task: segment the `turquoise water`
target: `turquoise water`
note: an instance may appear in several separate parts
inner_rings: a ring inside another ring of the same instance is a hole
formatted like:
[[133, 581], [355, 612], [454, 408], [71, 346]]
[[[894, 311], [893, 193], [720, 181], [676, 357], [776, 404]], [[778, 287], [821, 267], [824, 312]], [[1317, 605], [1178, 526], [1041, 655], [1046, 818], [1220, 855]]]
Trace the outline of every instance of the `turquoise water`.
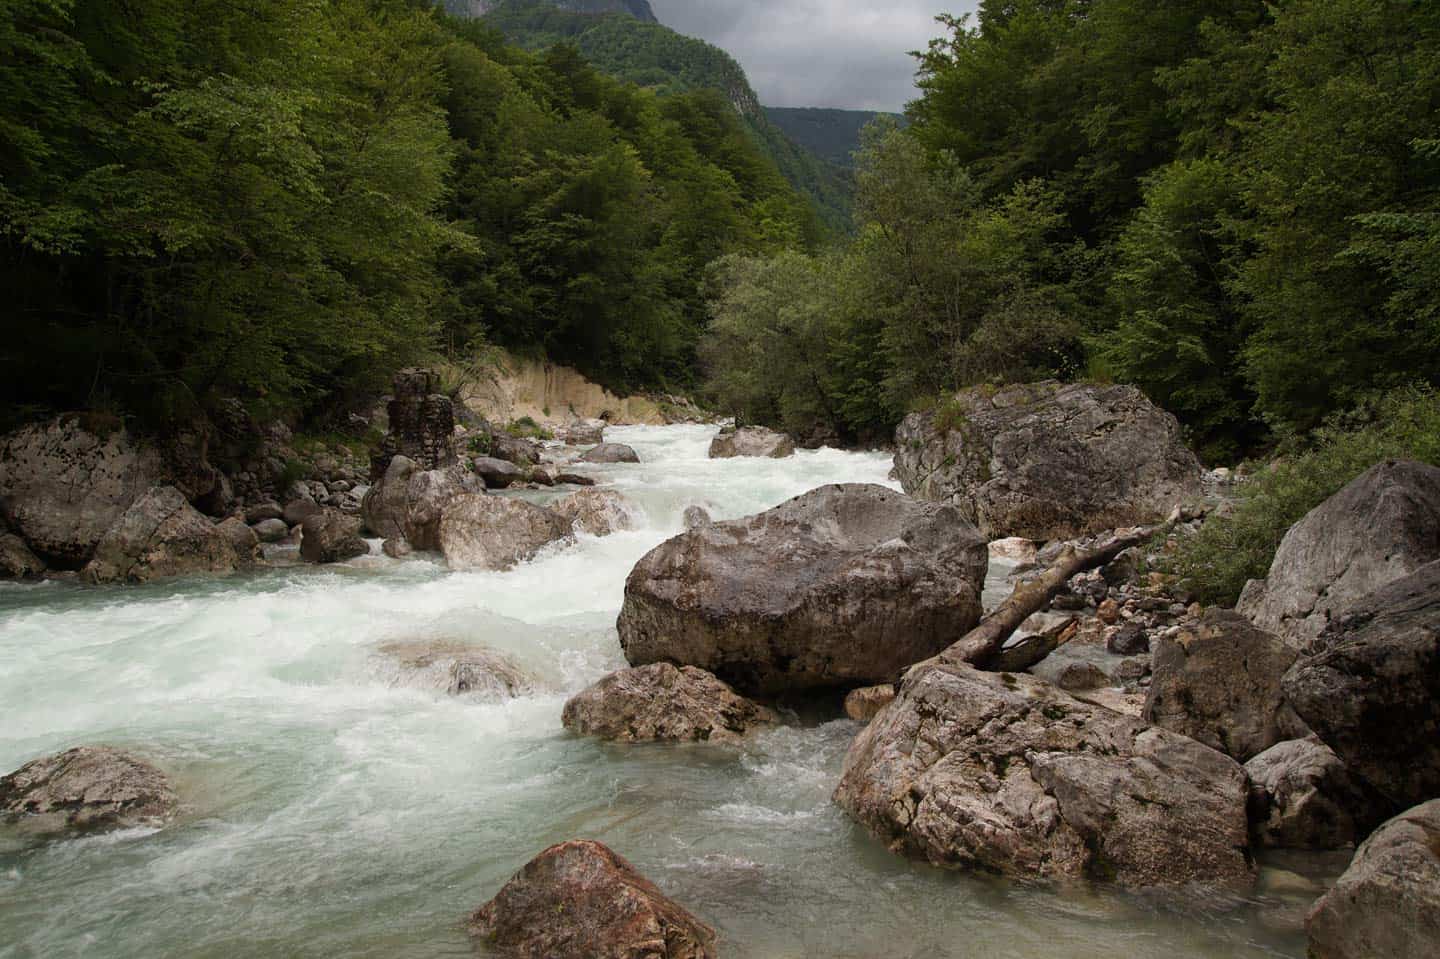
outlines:
[[[452, 573], [432, 561], [367, 557], [343, 567], [277, 569], [246, 576], [95, 590], [55, 584], [0, 587], [0, 771], [76, 743], [107, 743], [138, 748], [174, 774], [186, 804], [180, 820], [161, 831], [137, 830], [36, 846], [0, 845], [0, 957], [363, 957], [411, 959], [474, 955], [460, 922], [542, 847], [565, 838], [600, 838], [720, 932], [729, 957], [1164, 957], [1303, 956], [1300, 921], [1320, 887], [1290, 870], [1270, 868], [1254, 895], [1241, 899], [1196, 891], [1139, 897], [1090, 886], [1044, 889], [940, 872], [894, 859], [848, 822], [828, 800], [855, 724], [799, 722], [761, 734], [741, 748], [606, 745], [569, 736], [558, 722], [564, 698], [623, 662], [613, 626], [627, 572], [644, 552], [679, 529], [683, 508], [701, 502], [718, 518], [746, 515], [827, 482], [887, 482], [888, 456], [823, 450], [784, 460], [707, 460], [710, 427], [610, 429], [606, 438], [635, 445], [644, 462], [594, 468], [634, 500], [646, 516], [641, 529], [577, 543], [504, 574]], [[384, 685], [373, 652], [385, 641], [428, 637], [483, 641], [512, 655], [542, 678], [540, 693], [491, 706]]]

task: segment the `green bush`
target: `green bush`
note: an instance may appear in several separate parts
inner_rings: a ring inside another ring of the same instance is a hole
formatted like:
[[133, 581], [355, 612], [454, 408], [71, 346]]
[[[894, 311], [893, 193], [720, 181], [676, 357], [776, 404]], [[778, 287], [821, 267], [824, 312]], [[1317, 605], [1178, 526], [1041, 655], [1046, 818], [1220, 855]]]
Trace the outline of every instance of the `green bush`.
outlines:
[[1195, 536], [1181, 543], [1169, 564], [1196, 592], [1203, 603], [1233, 605], [1248, 579], [1265, 577], [1283, 535], [1301, 518], [1368, 468], [1386, 459], [1412, 459], [1440, 466], [1440, 394], [1430, 387], [1407, 387], [1373, 398], [1315, 431], [1304, 450], [1285, 455], [1242, 487], [1240, 502], [1232, 512], [1210, 518]]

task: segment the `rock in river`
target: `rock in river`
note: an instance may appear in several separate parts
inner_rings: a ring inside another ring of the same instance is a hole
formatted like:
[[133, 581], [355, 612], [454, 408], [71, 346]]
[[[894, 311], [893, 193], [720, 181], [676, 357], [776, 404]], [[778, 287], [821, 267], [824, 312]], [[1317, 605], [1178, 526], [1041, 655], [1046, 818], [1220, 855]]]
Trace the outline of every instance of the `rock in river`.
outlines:
[[301, 524], [302, 537], [300, 547], [300, 555], [308, 562], [320, 564], [342, 562], [369, 553], [369, 546], [360, 535], [360, 520], [328, 507], [319, 512], [307, 516]]
[[467, 930], [502, 954], [523, 959], [716, 959], [716, 932], [666, 896], [622, 858], [597, 841], [572, 840], [549, 847], [533, 859], [502, 888], [498, 894], [469, 917]]
[[735, 693], [733, 689], [706, 671], [688, 666], [678, 668], [668, 663], [656, 664], [613, 672], [566, 702], [561, 719], [565, 727], [576, 733], [614, 741], [731, 742], [739, 740], [755, 726], [775, 722], [774, 712]]
[[83, 746], [33, 760], [0, 780], [0, 818], [34, 834], [46, 834], [155, 825], [172, 816], [178, 807], [177, 796], [166, 774], [130, 752], [108, 747]]
[[583, 488], [552, 503], [550, 508], [572, 522], [576, 531], [595, 536], [604, 536], [616, 531], [635, 528], [639, 511], [622, 494], [612, 489]]
[[616, 443], [601, 443], [588, 451], [579, 458], [578, 462], [589, 463], [636, 463], [640, 462], [638, 455], [634, 449], [628, 445]]
[[1315, 737], [1280, 742], [1251, 759], [1244, 766], [1250, 781], [1250, 812], [1252, 835], [1257, 845], [1293, 849], [1336, 849], [1352, 844], [1374, 824], [1365, 815], [1369, 804], [1337, 755]]
[[416, 640], [384, 644], [379, 649], [378, 670], [388, 685], [440, 692], [453, 696], [466, 696], [491, 701], [500, 701], [531, 693], [536, 688], [532, 677], [509, 657], [484, 645], [444, 640]]
[[141, 583], [165, 577], [202, 572], [230, 572], [238, 565], [235, 549], [228, 538], [207, 518], [189, 504], [175, 487], [161, 486], [147, 491], [119, 517], [98, 543], [92, 560], [82, 571], [82, 578], [91, 583], [128, 582]]
[[1201, 464], [1183, 444], [1178, 422], [1133, 387], [1047, 382], [1001, 388], [977, 387], [960, 392], [936, 410], [908, 415], [896, 430], [895, 472], [906, 491], [923, 499], [953, 503], [991, 539], [1019, 536], [1035, 540], [1070, 539], [1107, 529], [1147, 524], [1164, 518], [1178, 505], [1200, 499]]
[[551, 510], [517, 499], [467, 492], [456, 497], [445, 506], [439, 529], [440, 547], [451, 569], [481, 569], [502, 571], [529, 560], [549, 543], [573, 539], [570, 521]]
[[849, 750], [835, 798], [842, 807], [896, 852], [940, 866], [1046, 879], [1102, 878], [1133, 886], [1203, 882], [1248, 882], [1252, 877], [1247, 835], [1245, 774], [1233, 760], [1190, 739], [1077, 700], [1030, 676], [981, 672], [966, 666], [928, 664], [910, 672], [895, 700], [861, 732]]
[[811, 688], [866, 685], [892, 681], [906, 667], [943, 649], [977, 622], [987, 562], [986, 540], [950, 506], [920, 502], [878, 485], [832, 485], [815, 489], [756, 516], [694, 528], [661, 544], [640, 560], [627, 579], [624, 604], [617, 623], [622, 648], [632, 666], [665, 661], [706, 669], [745, 692], [771, 693]]
[[795, 444], [788, 435], [760, 427], [746, 427], [728, 431], [723, 431], [713, 439], [708, 451], [709, 458], [757, 457], [774, 458], [784, 458], [795, 454]]

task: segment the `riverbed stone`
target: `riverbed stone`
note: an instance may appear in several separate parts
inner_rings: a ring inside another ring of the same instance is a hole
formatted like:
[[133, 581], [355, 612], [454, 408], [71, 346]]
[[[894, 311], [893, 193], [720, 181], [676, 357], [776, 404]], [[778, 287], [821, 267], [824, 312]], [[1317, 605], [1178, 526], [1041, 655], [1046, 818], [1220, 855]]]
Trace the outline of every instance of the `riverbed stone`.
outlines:
[[446, 505], [439, 526], [439, 545], [451, 569], [478, 569], [502, 571], [534, 558], [541, 549], [552, 543], [571, 540], [573, 536], [570, 522], [555, 512], [518, 499], [465, 492], [455, 497]]
[[176, 814], [178, 798], [171, 782], [164, 772], [130, 751], [101, 746], [81, 746], [30, 761], [0, 780], [0, 819], [33, 834], [53, 834], [158, 825]]
[[984, 673], [967, 666], [929, 663], [909, 672], [895, 701], [861, 731], [849, 750], [835, 800], [894, 852], [943, 867], [1043, 879], [1109, 879], [1128, 886], [1175, 885], [1193, 882], [1249, 883], [1254, 874], [1248, 851], [1245, 774], [1234, 760], [1195, 741], [1074, 698], [1028, 675]]
[[284, 507], [283, 518], [287, 525], [291, 527], [298, 526], [309, 516], [321, 512], [324, 508], [307, 493], [302, 496], [297, 496], [289, 499]]
[[1309, 959], [1365, 959], [1434, 956], [1440, 944], [1440, 798], [1418, 805], [1380, 826], [1358, 849], [1348, 869], [1313, 908], [1306, 922]]
[[846, 695], [843, 705], [846, 716], [855, 721], [868, 723], [896, 698], [896, 687], [892, 684], [880, 684], [872, 686], [862, 687], [852, 690]]
[[1245, 617], [1231, 610], [1210, 608], [1198, 623], [1190, 624], [1172, 638], [1158, 638], [1152, 657], [1152, 678], [1144, 713], [1146, 720], [1195, 739], [1244, 762], [1280, 742], [1309, 734], [1286, 701], [1281, 688], [1282, 677], [1295, 661], [1297, 653], [1278, 638], [1253, 626]]
[[13, 533], [0, 534], [0, 579], [35, 579], [41, 577], [46, 571], [46, 564], [29, 549], [22, 537]]
[[639, 514], [637, 508], [617, 490], [603, 488], [585, 488], [569, 494], [549, 505], [551, 509], [572, 522], [576, 531], [595, 536], [605, 536], [616, 531], [633, 529], [637, 524]]
[[360, 535], [361, 524], [358, 518], [345, 515], [337, 510], [328, 507], [306, 517], [301, 524], [300, 556], [308, 562], [319, 564], [337, 563], [365, 555], [369, 552], [369, 546]]
[[636, 463], [640, 462], [638, 455], [634, 449], [628, 445], [616, 443], [600, 443], [579, 457], [579, 462], [600, 464], [607, 463]]
[[743, 427], [729, 431], [723, 431], [713, 439], [708, 450], [708, 458], [760, 457], [767, 458], [786, 458], [795, 453], [795, 443], [788, 435], [762, 427]]
[[467, 931], [503, 955], [531, 959], [717, 959], [716, 932], [669, 898], [627, 861], [599, 842], [572, 839], [550, 847], [534, 858], [489, 901], [469, 916]]
[[665, 662], [612, 672], [565, 703], [562, 715], [563, 726], [577, 734], [624, 742], [737, 742], [757, 726], [776, 722], [776, 715], [769, 709], [742, 696], [712, 674], [692, 666], [678, 667]]
[[1278, 546], [1266, 579], [1249, 582], [1236, 607], [1261, 628], [1280, 636], [1297, 648], [1316, 638], [1330, 622], [1340, 618], [1364, 597], [1380, 587], [1411, 574], [1422, 565], [1440, 559], [1440, 468], [1412, 461], [1385, 461], [1371, 468], [1314, 509], [1288, 531]]
[[472, 471], [483, 479], [487, 488], [502, 489], [523, 481], [526, 475], [524, 471], [513, 463], [493, 457], [485, 456], [476, 456], [471, 461]]
[[284, 511], [281, 505], [273, 501], [266, 501], [246, 508], [244, 515], [245, 521], [253, 526], [268, 520], [283, 520]]
[[91, 583], [131, 582], [142, 583], [162, 578], [197, 573], [226, 573], [235, 569], [237, 561], [231, 542], [210, 520], [191, 506], [179, 490], [168, 486], [158, 486], [144, 493], [120, 516], [97, 544], [93, 558], [81, 571], [81, 579]]
[[418, 689], [494, 702], [534, 693], [537, 684], [532, 676], [509, 656], [482, 644], [440, 639], [422, 639], [388, 643], [378, 648], [378, 670], [389, 686]]
[[1284, 695], [1316, 735], [1336, 752], [1352, 773], [1391, 803], [1390, 814], [1440, 795], [1440, 564], [1439, 560], [1385, 586], [1354, 604], [1346, 615], [1326, 628], [1283, 677]]
[[978, 621], [987, 560], [986, 540], [950, 506], [921, 502], [879, 485], [853, 484], [820, 487], [755, 516], [692, 529], [661, 544], [640, 560], [629, 575], [617, 627], [626, 658], [633, 666], [665, 661], [707, 669], [747, 694], [876, 684], [893, 680], [904, 668], [943, 649]]
[[457, 464], [425, 471], [407, 457], [398, 455], [390, 459], [384, 476], [370, 487], [362, 502], [361, 513], [364, 527], [373, 535], [384, 539], [405, 538], [415, 550], [440, 550], [439, 529], [443, 514], [449, 503], [463, 493], [482, 493], [486, 487], [483, 478]]
[[252, 527], [257, 537], [261, 543], [276, 543], [286, 538], [290, 532], [290, 527], [281, 519], [266, 519], [257, 523]]
[[564, 443], [574, 446], [588, 446], [602, 444], [604, 430], [608, 424], [603, 419], [582, 419], [571, 423], [559, 429], [558, 438]]
[[685, 508], [682, 515], [682, 523], [685, 529], [689, 530], [694, 529], [710, 524], [713, 520], [710, 514], [704, 507], [697, 505], [690, 505]]
[[237, 565], [244, 566], [254, 562], [259, 549], [260, 541], [255, 531], [239, 516], [231, 516], [216, 524], [216, 528], [230, 543], [235, 553]]
[[1296, 849], [1336, 849], [1355, 843], [1373, 824], [1366, 815], [1370, 804], [1337, 755], [1314, 736], [1278, 743], [1248, 761], [1244, 766], [1250, 783], [1249, 807], [1252, 836], [1257, 846]]
[[962, 390], [935, 410], [909, 414], [896, 430], [895, 474], [906, 491], [922, 499], [952, 503], [990, 539], [1018, 536], [1034, 540], [1069, 539], [1114, 528], [1142, 525], [1164, 519], [1179, 505], [1198, 501], [1202, 493], [1200, 463], [1183, 443], [1179, 423], [1132, 386], [1048, 382], [996, 388], [985, 386]]

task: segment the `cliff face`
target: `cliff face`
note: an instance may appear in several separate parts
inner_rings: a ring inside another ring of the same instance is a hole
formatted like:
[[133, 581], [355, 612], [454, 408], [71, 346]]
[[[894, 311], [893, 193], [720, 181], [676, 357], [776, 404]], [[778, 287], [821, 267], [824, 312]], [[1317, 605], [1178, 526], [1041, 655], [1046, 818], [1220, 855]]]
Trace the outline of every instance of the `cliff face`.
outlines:
[[[659, 23], [648, 0], [549, 0], [551, 6], [567, 12], [596, 15], [614, 13], [627, 14], [642, 22]], [[445, 0], [445, 7], [450, 13], [462, 16], [480, 17], [489, 13], [503, 2], [503, 0]]]

